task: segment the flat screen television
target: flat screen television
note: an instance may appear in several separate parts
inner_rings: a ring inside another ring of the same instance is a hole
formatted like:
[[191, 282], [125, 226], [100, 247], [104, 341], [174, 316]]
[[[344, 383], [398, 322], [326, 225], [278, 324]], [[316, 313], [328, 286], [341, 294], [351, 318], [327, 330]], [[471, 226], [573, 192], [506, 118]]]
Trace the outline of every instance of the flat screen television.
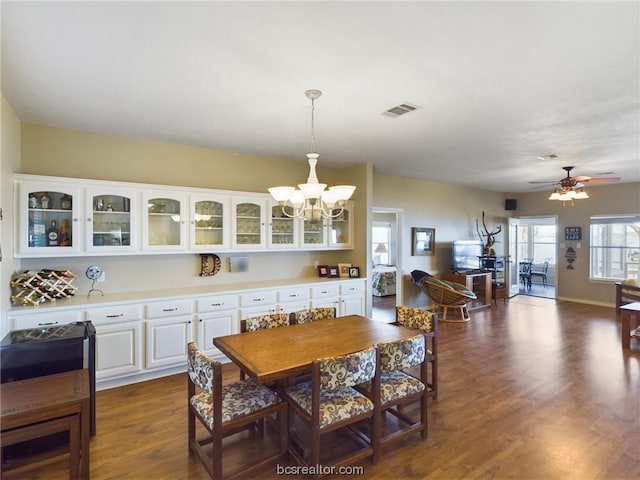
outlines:
[[476, 270], [480, 268], [480, 261], [478, 257], [483, 255], [484, 246], [482, 242], [478, 240], [458, 240], [453, 242], [453, 270], [456, 272], [467, 272], [472, 270]]

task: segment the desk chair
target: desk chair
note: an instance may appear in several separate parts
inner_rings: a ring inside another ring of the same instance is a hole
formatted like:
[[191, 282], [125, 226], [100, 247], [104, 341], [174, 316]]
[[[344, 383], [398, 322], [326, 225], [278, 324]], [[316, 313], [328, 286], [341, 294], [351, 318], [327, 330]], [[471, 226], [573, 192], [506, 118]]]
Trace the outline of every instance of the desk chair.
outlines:
[[[258, 423], [265, 423], [264, 420], [276, 415], [280, 439], [278, 447], [264, 454], [253, 458], [251, 462], [242, 465], [224, 476], [245, 476], [265, 468], [276, 460], [286, 456], [288, 441], [287, 416], [286, 403], [272, 390], [251, 380], [243, 380], [223, 385], [222, 364], [201, 353], [194, 342], [189, 342], [188, 348], [188, 455], [197, 455], [211, 478], [217, 480], [223, 478], [223, 438], [252, 428], [261, 433]], [[208, 433], [206, 438], [196, 439], [196, 419], [202, 424]]]

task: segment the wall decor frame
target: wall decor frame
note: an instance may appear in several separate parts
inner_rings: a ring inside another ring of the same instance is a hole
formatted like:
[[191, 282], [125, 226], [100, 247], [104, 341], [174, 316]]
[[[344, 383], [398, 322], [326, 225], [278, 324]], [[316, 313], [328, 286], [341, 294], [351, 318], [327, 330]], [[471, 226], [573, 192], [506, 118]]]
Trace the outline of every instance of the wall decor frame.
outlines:
[[328, 275], [328, 265], [318, 265], [317, 268], [319, 277], [327, 277]]
[[336, 264], [336, 266], [328, 266], [328, 270], [327, 277], [332, 278], [336, 278], [340, 276], [339, 273], [339, 268]]
[[339, 276], [342, 277], [348, 277], [349, 275], [349, 269], [352, 265], [349, 263], [338, 263], [339, 272]]
[[412, 256], [433, 256], [435, 248], [435, 228], [412, 227]]
[[565, 240], [581, 240], [581, 237], [582, 229], [579, 225], [574, 227], [565, 227]]
[[359, 278], [360, 276], [360, 271], [359, 267], [357, 267], [351, 266], [353, 267], [349, 267], [349, 278]]

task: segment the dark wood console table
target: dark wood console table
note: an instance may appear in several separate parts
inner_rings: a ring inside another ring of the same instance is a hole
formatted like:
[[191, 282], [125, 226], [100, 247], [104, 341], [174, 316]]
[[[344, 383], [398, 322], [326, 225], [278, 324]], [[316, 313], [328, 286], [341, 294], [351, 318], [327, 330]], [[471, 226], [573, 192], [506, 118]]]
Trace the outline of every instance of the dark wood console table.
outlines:
[[466, 286], [466, 288], [476, 293], [477, 299], [468, 305], [468, 310], [471, 311], [491, 307], [492, 297], [492, 272], [468, 273], [459, 273], [449, 272], [444, 274], [443, 279], [446, 280], [455, 282]]
[[[88, 369], [83, 369], [28, 379], [0, 385], [0, 394], [2, 401], [0, 424], [0, 448], [64, 431], [69, 431], [69, 459], [70, 479], [89, 479], [90, 400]], [[28, 460], [16, 465], [1, 465], [0, 472], [25, 465]]]

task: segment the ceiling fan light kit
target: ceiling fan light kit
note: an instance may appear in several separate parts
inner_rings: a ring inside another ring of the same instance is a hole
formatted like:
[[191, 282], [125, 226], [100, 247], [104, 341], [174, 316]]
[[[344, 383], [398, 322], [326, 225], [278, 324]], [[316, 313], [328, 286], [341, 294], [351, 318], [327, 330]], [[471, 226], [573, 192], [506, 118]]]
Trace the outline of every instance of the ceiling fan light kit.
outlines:
[[[342, 185], [330, 187], [326, 190], [327, 185], [319, 182], [316, 171], [319, 154], [315, 153], [314, 115], [315, 105], [315, 100], [322, 95], [322, 91], [313, 89], [305, 91], [305, 96], [311, 100], [311, 153], [307, 154], [309, 166], [309, 175], [306, 183], [298, 184], [298, 189], [291, 186], [282, 186], [272, 187], [267, 190], [281, 207], [283, 215], [292, 218], [303, 218], [308, 221], [314, 223], [323, 218], [336, 218], [342, 214], [347, 200], [351, 197], [356, 187], [349, 185]], [[287, 211], [288, 206], [291, 212]]]
[[[571, 177], [570, 173], [574, 166], [566, 166], [561, 168], [567, 172], [566, 177], [557, 182], [548, 183], [555, 186], [554, 190], [548, 198], [550, 200], [555, 200], [562, 201], [564, 206], [568, 200], [573, 205], [575, 200], [588, 199], [589, 195], [584, 189], [582, 185], [585, 183], [608, 183], [620, 181], [620, 177], [609, 177], [595, 178], [584, 176]], [[545, 183], [543, 182], [529, 182], [532, 183]]]

